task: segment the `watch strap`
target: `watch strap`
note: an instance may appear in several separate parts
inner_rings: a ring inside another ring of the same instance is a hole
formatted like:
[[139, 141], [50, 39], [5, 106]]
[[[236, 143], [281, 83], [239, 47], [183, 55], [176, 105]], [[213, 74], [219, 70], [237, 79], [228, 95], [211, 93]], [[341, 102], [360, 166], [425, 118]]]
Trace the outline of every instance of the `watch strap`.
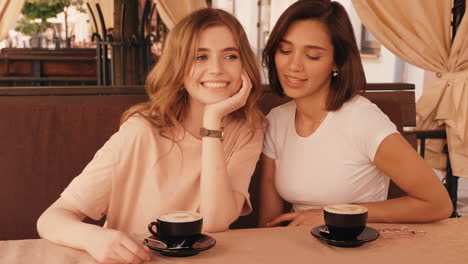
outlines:
[[200, 129], [200, 136], [205, 137], [211, 137], [218, 138], [222, 139], [223, 137], [223, 131], [221, 130], [212, 130], [202, 127]]

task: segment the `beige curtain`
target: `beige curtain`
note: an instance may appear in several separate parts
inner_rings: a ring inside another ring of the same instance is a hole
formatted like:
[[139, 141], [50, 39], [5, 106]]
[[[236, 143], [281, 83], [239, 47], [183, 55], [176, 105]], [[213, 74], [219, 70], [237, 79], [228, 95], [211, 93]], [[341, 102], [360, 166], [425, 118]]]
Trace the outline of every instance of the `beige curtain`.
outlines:
[[[114, 24], [114, 0], [86, 0], [87, 3], [89, 3], [94, 14], [97, 23], [99, 28], [99, 32], [102, 33], [101, 30], [101, 26], [98, 14], [96, 7], [96, 3], [99, 3], [104, 19], [106, 25], [106, 29], [113, 28]], [[88, 10], [88, 14], [90, 17], [90, 23], [92, 19], [91, 16]]]
[[[417, 129], [432, 129], [445, 128], [447, 132], [450, 157], [454, 175], [468, 178], [468, 37], [468, 14], [465, 14], [452, 45], [451, 40], [451, 16], [452, 0], [393, 0], [389, 1], [375, 0], [352, 0], [356, 11], [363, 23], [385, 47], [406, 61], [423, 69], [437, 73], [438, 80], [430, 87], [424, 90], [423, 94], [417, 103]], [[442, 144], [432, 144], [427, 146], [429, 150], [440, 152]], [[437, 168], [437, 164], [430, 164]]]
[[24, 4], [25, 0], [0, 0], [0, 41], [4, 39], [8, 34], [9, 30], [14, 26]]
[[198, 9], [207, 7], [206, 0], [180, 0], [176, 1], [172, 0], [154, 0], [157, 5], [156, 7], [160, 16], [164, 23], [169, 29], [173, 28], [175, 24], [187, 15]]
[[[198, 9], [207, 7], [206, 0], [154, 0], [156, 3], [158, 12], [166, 26], [170, 29], [183, 17]], [[100, 28], [100, 24], [95, 4], [98, 2], [102, 10], [107, 29], [108, 28], [113, 28], [114, 24], [114, 0], [86, 0], [90, 5], [95, 16], [98, 24]], [[0, 0], [1, 1], [9, 1], [7, 0]]]

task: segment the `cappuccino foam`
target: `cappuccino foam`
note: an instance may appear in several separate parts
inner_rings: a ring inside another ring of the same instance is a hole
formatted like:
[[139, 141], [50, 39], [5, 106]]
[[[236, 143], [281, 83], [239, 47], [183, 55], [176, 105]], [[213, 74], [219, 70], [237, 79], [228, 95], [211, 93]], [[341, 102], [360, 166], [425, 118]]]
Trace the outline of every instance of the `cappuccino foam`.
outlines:
[[351, 204], [340, 204], [336, 205], [331, 205], [324, 207], [324, 210], [331, 213], [340, 214], [359, 214], [367, 212], [368, 210], [367, 208], [362, 206]]
[[179, 211], [175, 212], [169, 212], [161, 215], [157, 218], [163, 221], [170, 222], [190, 222], [195, 221], [201, 219], [201, 215], [198, 214], [194, 212], [182, 211]]

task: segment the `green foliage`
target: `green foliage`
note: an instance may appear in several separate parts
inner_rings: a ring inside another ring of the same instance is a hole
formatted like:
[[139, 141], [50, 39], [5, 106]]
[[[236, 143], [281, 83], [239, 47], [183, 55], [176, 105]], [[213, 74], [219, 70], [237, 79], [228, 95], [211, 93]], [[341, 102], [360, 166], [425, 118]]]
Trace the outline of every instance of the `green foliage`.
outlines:
[[[59, 13], [63, 12], [65, 7], [68, 7], [72, 5], [76, 7], [78, 11], [85, 12], [85, 11], [82, 7], [84, 0], [27, 0], [23, 7], [22, 14], [25, 16], [17, 22], [16, 30], [28, 35], [45, 31], [49, 26], [50, 28], [50, 23], [46, 21], [49, 18], [56, 17]], [[36, 19], [40, 19], [43, 20], [39, 23], [34, 21]]]
[[22, 10], [22, 14], [27, 18], [32, 19], [40, 19], [45, 20], [48, 18], [54, 17], [58, 14], [63, 11], [65, 5], [61, 2], [53, 2], [43, 3], [37, 2], [35, 3], [30, 1], [26, 2]]
[[59, 2], [63, 3], [65, 7], [73, 6], [80, 12], [85, 13], [87, 9], [83, 8], [84, 0], [57, 0], [57, 2]]
[[39, 27], [38, 29], [38, 24], [34, 23], [32, 23], [26, 18], [24, 17], [17, 21], [17, 26], [16, 24], [15, 30], [24, 33], [25, 35], [29, 35], [40, 32]]

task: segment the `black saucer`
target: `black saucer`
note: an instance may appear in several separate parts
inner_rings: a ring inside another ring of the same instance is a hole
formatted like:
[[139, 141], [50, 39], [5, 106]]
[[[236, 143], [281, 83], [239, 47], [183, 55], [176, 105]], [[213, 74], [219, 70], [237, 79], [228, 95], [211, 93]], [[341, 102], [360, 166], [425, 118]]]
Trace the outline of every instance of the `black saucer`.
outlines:
[[311, 230], [311, 234], [317, 238], [331, 245], [339, 247], [359, 247], [365, 243], [373, 241], [377, 239], [380, 235], [377, 230], [370, 227], [366, 227], [362, 233], [354, 240], [347, 241], [341, 240], [336, 240], [332, 238], [327, 229], [325, 225], [321, 225], [316, 227]]
[[151, 249], [159, 252], [163, 255], [173, 257], [183, 257], [192, 256], [197, 254], [202, 251], [206, 250], [212, 247], [216, 244], [216, 240], [208, 235], [201, 234], [193, 238], [184, 240], [183, 241], [173, 242], [164, 241], [159, 238], [155, 236], [151, 236], [144, 239], [144, 244]]

